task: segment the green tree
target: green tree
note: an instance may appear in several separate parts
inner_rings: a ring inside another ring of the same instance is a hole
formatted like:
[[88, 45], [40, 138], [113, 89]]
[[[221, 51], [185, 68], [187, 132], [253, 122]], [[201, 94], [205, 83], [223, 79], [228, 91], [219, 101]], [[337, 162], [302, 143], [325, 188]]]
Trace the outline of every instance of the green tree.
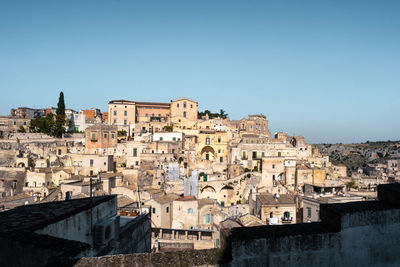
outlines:
[[167, 125], [163, 127], [163, 130], [168, 132], [172, 132], [173, 130], [173, 125]]
[[125, 137], [127, 133], [127, 131], [125, 130], [121, 130], [119, 131], [118, 132], [118, 137]]
[[63, 92], [60, 92], [59, 99], [57, 106], [56, 113], [56, 123], [53, 135], [58, 138], [61, 138], [62, 136], [65, 132], [65, 127], [64, 127], [66, 123], [65, 109], [64, 96]]
[[225, 111], [222, 109], [220, 109], [219, 117], [223, 119], [226, 119], [228, 116], [227, 112], [226, 114]]
[[31, 120], [30, 127], [31, 132], [36, 132], [43, 133], [48, 135], [52, 135], [54, 136], [55, 129], [55, 125], [56, 123], [54, 114], [50, 113], [43, 118], [39, 117]]
[[27, 132], [26, 131], [25, 128], [21, 125], [18, 131], [18, 132], [23, 133]]

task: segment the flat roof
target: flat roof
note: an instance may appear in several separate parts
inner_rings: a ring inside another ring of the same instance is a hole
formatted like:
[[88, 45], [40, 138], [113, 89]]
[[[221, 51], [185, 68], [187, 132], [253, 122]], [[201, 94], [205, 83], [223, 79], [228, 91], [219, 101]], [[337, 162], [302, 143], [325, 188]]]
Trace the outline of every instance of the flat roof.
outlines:
[[90, 209], [92, 202], [92, 206], [96, 206], [100, 204], [116, 198], [116, 195], [98, 196], [96, 197], [79, 199], [64, 201], [60, 201], [20, 206], [14, 209], [0, 213], [0, 235], [7, 235], [11, 233], [18, 233], [22, 231], [28, 231], [32, 232], [43, 228], [49, 225], [65, 219], [86, 210]]

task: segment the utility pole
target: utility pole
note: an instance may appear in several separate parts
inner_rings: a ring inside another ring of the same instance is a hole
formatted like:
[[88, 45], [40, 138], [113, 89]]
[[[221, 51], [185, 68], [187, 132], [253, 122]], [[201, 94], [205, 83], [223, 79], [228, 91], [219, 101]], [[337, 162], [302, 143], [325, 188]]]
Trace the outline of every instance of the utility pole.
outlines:
[[138, 184], [137, 188], [139, 203], [139, 207], [140, 215], [142, 215], [142, 208], [140, 195], [140, 191], [139, 184]]

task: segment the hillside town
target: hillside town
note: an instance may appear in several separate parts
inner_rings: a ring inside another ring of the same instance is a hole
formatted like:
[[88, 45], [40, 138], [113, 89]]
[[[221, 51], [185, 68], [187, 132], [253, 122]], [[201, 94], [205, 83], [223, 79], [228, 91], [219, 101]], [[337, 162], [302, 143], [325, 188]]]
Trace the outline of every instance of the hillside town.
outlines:
[[[142, 250], [167, 251], [220, 248], [221, 244], [221, 229], [267, 225], [283, 225], [320, 221], [320, 205], [327, 203], [340, 203], [377, 200], [377, 185], [400, 180], [399, 159], [393, 159], [367, 166], [370, 171], [366, 174], [361, 167], [354, 172], [349, 171], [345, 165], [333, 163], [328, 155], [321, 154], [317, 147], [307, 143], [304, 137], [290, 135], [284, 132], [270, 133], [267, 117], [262, 114], [253, 114], [239, 120], [232, 120], [222, 109], [219, 113], [199, 112], [197, 101], [183, 98], [163, 103], [122, 100], [113, 100], [108, 103], [108, 112], [95, 108], [77, 111], [65, 108], [63, 93], [56, 108], [33, 109], [24, 107], [11, 109], [11, 115], [0, 117], [0, 210], [5, 211], [21, 211], [25, 208], [39, 206], [42, 213], [54, 212], [52, 205], [65, 202], [94, 199], [89, 209], [97, 208], [101, 214], [101, 203], [114, 203], [109, 215], [97, 217], [97, 222], [122, 227], [144, 216], [149, 219], [151, 238]], [[65, 117], [62, 135], [58, 137], [41, 129], [41, 123], [50, 117], [57, 122], [60, 109]], [[105, 235], [100, 242], [101, 246], [94, 255], [117, 253], [115, 248], [104, 251], [118, 236], [119, 230], [114, 230], [112, 234]], [[84, 237], [70, 238], [48, 227], [38, 230], [46, 234], [96, 245], [93, 241], [86, 241]], [[91, 216], [79, 223], [91, 234], [93, 226], [99, 231]], [[75, 235], [86, 235], [82, 232]]]

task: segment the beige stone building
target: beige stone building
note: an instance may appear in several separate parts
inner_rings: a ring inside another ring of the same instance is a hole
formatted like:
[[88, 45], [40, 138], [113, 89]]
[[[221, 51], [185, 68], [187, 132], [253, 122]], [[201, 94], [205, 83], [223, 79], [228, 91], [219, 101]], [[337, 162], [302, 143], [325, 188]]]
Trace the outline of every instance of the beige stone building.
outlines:
[[245, 118], [242, 119], [238, 121], [237, 120], [233, 120], [229, 123], [234, 127], [241, 133], [260, 134], [265, 136], [270, 137], [270, 134], [268, 125], [268, 121], [266, 120], [266, 116], [261, 114], [258, 114], [254, 115], [249, 115], [247, 119]]
[[150, 210], [152, 225], [153, 228], [172, 228], [173, 212], [173, 201], [179, 198], [179, 196], [175, 194], [168, 194], [157, 198], [151, 199], [144, 204], [150, 206]]
[[114, 100], [109, 102], [108, 107], [108, 124], [121, 126], [122, 125], [127, 125], [132, 124], [136, 122], [136, 103], [132, 101], [126, 100]]
[[162, 122], [166, 122], [168, 121], [170, 116], [171, 116], [170, 105], [169, 103], [164, 103], [144, 102], [136, 102], [136, 122], [149, 122], [153, 121]]
[[255, 214], [264, 222], [271, 224], [292, 224], [296, 223], [296, 216], [297, 208], [295, 199], [293, 195], [289, 194], [279, 194], [261, 193], [256, 197], [256, 201]]
[[85, 133], [85, 137], [86, 149], [94, 149], [115, 147], [117, 146], [118, 138], [118, 130], [116, 126], [111, 125], [97, 124], [86, 129]]
[[172, 228], [177, 229], [197, 229], [198, 225], [198, 202], [196, 198], [192, 196], [186, 196], [177, 199], [173, 201], [173, 217]]
[[198, 103], [190, 99], [186, 98], [181, 98], [183, 99], [179, 99], [171, 101], [170, 110], [172, 119], [178, 116], [182, 116], [182, 117], [187, 119], [190, 121], [196, 121], [198, 117]]

